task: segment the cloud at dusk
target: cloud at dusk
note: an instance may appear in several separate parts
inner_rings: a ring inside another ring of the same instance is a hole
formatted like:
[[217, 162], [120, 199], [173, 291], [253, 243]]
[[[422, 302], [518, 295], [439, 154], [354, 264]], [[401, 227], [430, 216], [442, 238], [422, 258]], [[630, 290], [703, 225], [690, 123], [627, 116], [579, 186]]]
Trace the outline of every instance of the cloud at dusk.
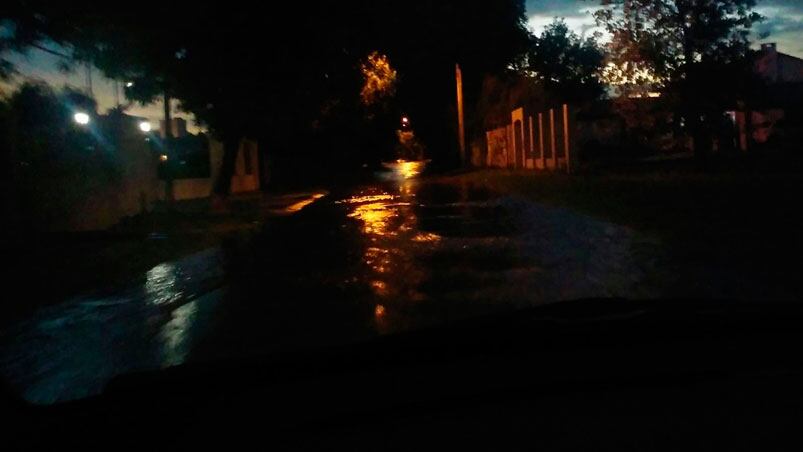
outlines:
[[[765, 20], [755, 28], [756, 33], [753, 39], [756, 45], [767, 42], [777, 42], [779, 51], [803, 58], [803, 2], [799, 0], [759, 0], [756, 11], [765, 16]], [[527, 0], [526, 4], [529, 27], [537, 34], [556, 17], [565, 19], [568, 26], [580, 35], [599, 30], [592, 16], [592, 12], [599, 7], [599, 2], [591, 0]]]

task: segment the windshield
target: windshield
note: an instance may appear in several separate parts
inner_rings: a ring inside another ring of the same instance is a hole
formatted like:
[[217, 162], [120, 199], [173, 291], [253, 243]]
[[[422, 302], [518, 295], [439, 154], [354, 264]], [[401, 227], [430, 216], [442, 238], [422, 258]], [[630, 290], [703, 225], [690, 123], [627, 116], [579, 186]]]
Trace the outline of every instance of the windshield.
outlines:
[[0, 127], [2, 131], [2, 250], [11, 260], [4, 271], [6, 296], [0, 311], [0, 377], [12, 393], [40, 405], [98, 396], [115, 377], [194, 363], [216, 363], [375, 341], [384, 336], [445, 327], [500, 314], [530, 313], [539, 306], [587, 299], [790, 301], [800, 299], [798, 194], [802, 192], [803, 50], [798, 32], [773, 25], [784, 16], [802, 17], [803, 9], [788, 2], [769, 9], [738, 0], [723, 1], [729, 8], [702, 8], [692, 20], [678, 10], [685, 2], [609, 2], [495, 0], [486, 2], [412, 1], [403, 3], [305, 2], [273, 15], [256, 14], [245, 3], [214, 6], [148, 1], [125, 13], [88, 3], [17, 2], [0, 16]]

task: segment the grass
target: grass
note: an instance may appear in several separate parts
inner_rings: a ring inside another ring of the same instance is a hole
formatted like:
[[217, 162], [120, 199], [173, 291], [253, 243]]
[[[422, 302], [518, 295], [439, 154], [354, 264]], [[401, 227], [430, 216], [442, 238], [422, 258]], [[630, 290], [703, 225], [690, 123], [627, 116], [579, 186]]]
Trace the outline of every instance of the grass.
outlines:
[[778, 293], [799, 298], [802, 292], [797, 282], [803, 245], [801, 234], [803, 223], [798, 213], [803, 186], [803, 176], [798, 174], [758, 174], [739, 171], [708, 173], [687, 170], [664, 171], [654, 169], [634, 172], [615, 172], [570, 176], [555, 174], [538, 174], [528, 171], [484, 170], [444, 178], [444, 182], [474, 185], [502, 193], [510, 193], [549, 205], [563, 207], [632, 228], [645, 234], [659, 238], [666, 246], [676, 267], [693, 274], [687, 277], [703, 279], [720, 275], [767, 289], [766, 295], [774, 297]]

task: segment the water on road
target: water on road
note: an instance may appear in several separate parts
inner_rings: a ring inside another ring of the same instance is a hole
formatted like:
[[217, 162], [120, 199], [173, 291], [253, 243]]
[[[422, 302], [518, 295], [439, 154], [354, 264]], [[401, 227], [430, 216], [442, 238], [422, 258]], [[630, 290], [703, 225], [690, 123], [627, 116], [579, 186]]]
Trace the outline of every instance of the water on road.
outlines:
[[206, 361], [368, 340], [376, 335], [452, 323], [463, 319], [540, 304], [581, 298], [623, 296], [639, 299], [653, 294], [646, 277], [654, 260], [631, 230], [573, 213], [487, 192], [481, 188], [432, 182], [420, 177], [425, 168], [425, 162], [396, 162], [377, 174], [377, 182], [299, 204], [290, 215], [270, 220], [253, 242], [235, 249], [213, 249], [173, 262], [161, 264], [122, 288], [80, 297], [38, 312], [35, 316], [4, 331], [0, 337], [0, 367], [8, 385], [28, 400], [41, 404], [80, 398], [99, 393], [113, 377], [135, 371], [157, 369], [193, 360]]

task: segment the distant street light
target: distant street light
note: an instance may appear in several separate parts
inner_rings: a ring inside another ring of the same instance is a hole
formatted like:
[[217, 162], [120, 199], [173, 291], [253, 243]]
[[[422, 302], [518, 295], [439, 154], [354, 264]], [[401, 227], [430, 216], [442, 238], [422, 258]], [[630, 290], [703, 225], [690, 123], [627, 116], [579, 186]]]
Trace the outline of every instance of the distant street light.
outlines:
[[125, 84], [125, 86], [128, 88], [130, 88], [134, 86], [134, 83], [130, 81]]
[[76, 123], [80, 125], [85, 125], [89, 124], [90, 120], [90, 116], [86, 113], [82, 112], [78, 112], [74, 114], [73, 118]]
[[165, 154], [161, 154], [159, 158], [160, 158], [160, 161], [165, 162], [168, 160], [168, 156]]
[[142, 132], [147, 133], [149, 133], [152, 129], [152, 127], [150, 123], [146, 121], [143, 121], [139, 123], [139, 128]]

